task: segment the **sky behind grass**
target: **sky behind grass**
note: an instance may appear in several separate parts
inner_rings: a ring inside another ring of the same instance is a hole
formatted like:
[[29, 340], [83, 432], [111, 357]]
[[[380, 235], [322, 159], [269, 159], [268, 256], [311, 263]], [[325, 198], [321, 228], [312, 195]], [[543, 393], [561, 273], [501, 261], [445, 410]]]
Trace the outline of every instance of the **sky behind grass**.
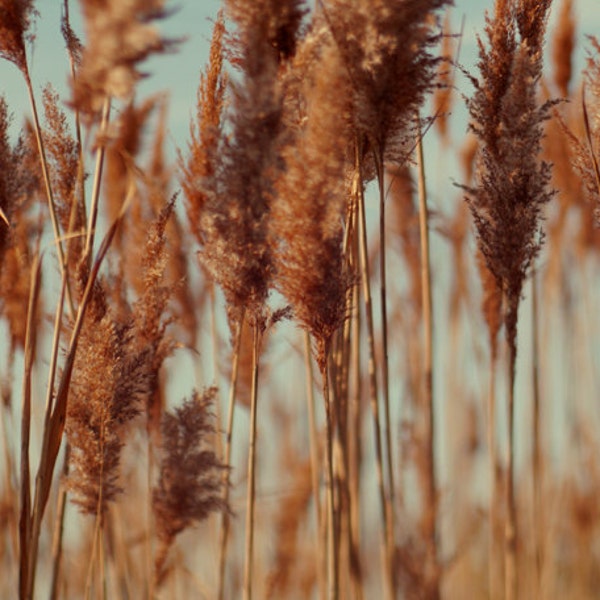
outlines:
[[[142, 98], [158, 91], [166, 91], [170, 98], [170, 116], [171, 146], [185, 146], [189, 120], [193, 112], [199, 75], [207, 61], [212, 22], [222, 4], [219, 0], [182, 1], [166, 3], [176, 10], [173, 15], [161, 23], [161, 30], [167, 36], [184, 39], [178, 52], [150, 60], [145, 66], [149, 76], [138, 88], [138, 97]], [[60, 31], [60, 23], [62, 2], [46, 0], [35, 4], [40, 14], [33, 29], [37, 39], [29, 56], [36, 92], [41, 95], [41, 89], [49, 81], [64, 98], [68, 100], [68, 62]], [[459, 59], [462, 65], [470, 72], [475, 72], [476, 52], [476, 36], [483, 34], [485, 10], [493, 10], [493, 0], [456, 0], [451, 19], [453, 29], [458, 32], [464, 27]], [[15, 67], [5, 61], [0, 61], [0, 92], [6, 97], [14, 117], [13, 128], [19, 130], [24, 116], [30, 114], [22, 78]], [[600, 12], [597, 0], [575, 0], [575, 11], [577, 23], [577, 72], [584, 66], [585, 35], [600, 35]], [[78, 6], [72, 2], [71, 7], [73, 26], [85, 43], [85, 38], [78, 15]], [[551, 35], [554, 18], [563, 0], [554, 0], [550, 28]], [[463, 78], [456, 83], [462, 93], [470, 93]], [[460, 124], [457, 133], [465, 130], [466, 125]]]
[[[138, 101], [156, 92], [166, 92], [170, 98], [168, 152], [173, 160], [177, 148], [186, 150], [190, 118], [195, 113], [196, 93], [199, 77], [207, 62], [212, 26], [222, 2], [218, 0], [181, 0], [177, 3], [167, 1], [167, 6], [175, 9], [175, 13], [161, 23], [161, 30], [165, 36], [184, 40], [176, 53], [154, 58], [143, 66], [149, 75], [138, 88]], [[62, 1], [43, 0], [36, 3], [39, 14], [32, 29], [36, 39], [30, 53], [30, 62], [35, 91], [40, 102], [43, 87], [50, 81], [65, 101], [70, 97], [68, 82], [69, 65], [60, 30]], [[433, 212], [450, 213], [461, 194], [452, 183], [461, 183], [460, 157], [459, 152], [450, 153], [435, 146], [436, 135], [426, 137], [426, 144], [430, 201]], [[462, 30], [459, 63], [468, 71], [476, 75], [477, 48], [476, 37], [484, 34], [485, 12], [493, 10], [494, 0], [456, 0], [451, 16], [452, 30], [458, 33]], [[23, 80], [15, 66], [5, 61], [0, 61], [0, 93], [5, 95], [13, 118], [13, 134], [17, 135], [25, 117], [29, 117], [30, 111]], [[597, 0], [575, 0], [575, 11], [577, 30], [575, 81], [579, 82], [585, 59], [586, 35], [600, 35], [600, 12]], [[462, 147], [467, 132], [466, 109], [458, 94], [454, 101], [451, 129], [454, 145]], [[77, 3], [71, 2], [71, 16], [73, 28], [85, 40]], [[461, 94], [470, 95], [472, 91], [470, 84], [459, 71], [455, 84]], [[564, 0], [555, 0], [550, 22], [548, 41], [552, 41], [554, 22]], [[448, 252], [446, 242], [434, 235], [432, 252]]]

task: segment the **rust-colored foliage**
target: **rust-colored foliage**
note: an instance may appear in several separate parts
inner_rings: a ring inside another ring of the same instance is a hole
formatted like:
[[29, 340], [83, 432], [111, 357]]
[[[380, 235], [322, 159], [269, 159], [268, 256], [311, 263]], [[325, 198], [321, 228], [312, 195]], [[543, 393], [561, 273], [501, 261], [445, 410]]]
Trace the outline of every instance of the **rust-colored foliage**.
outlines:
[[161, 427], [161, 438], [162, 456], [159, 481], [153, 491], [152, 504], [156, 520], [157, 534], [160, 543], [155, 560], [155, 573], [159, 583], [165, 574], [164, 569], [168, 551], [177, 535], [187, 528], [206, 519], [213, 512], [230, 509], [222, 502], [222, 481], [221, 472], [224, 467], [209, 444], [214, 427], [210, 410], [215, 398], [216, 389], [212, 388], [201, 394], [196, 392], [178, 408], [163, 415]]

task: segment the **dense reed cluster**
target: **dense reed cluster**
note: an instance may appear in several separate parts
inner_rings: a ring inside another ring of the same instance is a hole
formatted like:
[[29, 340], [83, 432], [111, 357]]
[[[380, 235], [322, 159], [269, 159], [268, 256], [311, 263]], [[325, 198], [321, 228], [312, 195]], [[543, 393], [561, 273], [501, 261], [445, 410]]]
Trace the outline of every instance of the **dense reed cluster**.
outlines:
[[[161, 93], [140, 99], [138, 83], [151, 74], [146, 59], [180, 51], [186, 39], [164, 36], [161, 27], [174, 11], [164, 0], [79, 0], [80, 26], [70, 21], [74, 7], [64, 0], [58, 38], [67, 49], [68, 92], [31, 80], [30, 57], [38, 12], [34, 1], [0, 0], [0, 58], [22, 78], [31, 108], [22, 116], [0, 95], [0, 489], [0, 596], [22, 598], [309, 598], [348, 599], [533, 598], [595, 598], [599, 587], [598, 430], [595, 302], [600, 196], [600, 43], [597, 37], [577, 38], [576, 0], [496, 0], [467, 60], [452, 0], [226, 0], [213, 22], [207, 65], [198, 65], [199, 81], [187, 139], [179, 140], [171, 164], [168, 97]], [[469, 122], [459, 123], [453, 113], [461, 95]], [[574, 72], [576, 53], [585, 51], [583, 73]]]

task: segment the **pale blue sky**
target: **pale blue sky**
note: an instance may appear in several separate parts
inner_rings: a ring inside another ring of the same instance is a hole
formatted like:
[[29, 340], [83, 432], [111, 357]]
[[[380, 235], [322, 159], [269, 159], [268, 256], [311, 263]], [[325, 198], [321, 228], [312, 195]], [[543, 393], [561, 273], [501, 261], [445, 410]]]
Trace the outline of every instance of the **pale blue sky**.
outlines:
[[[161, 24], [161, 29], [166, 35], [186, 38], [178, 53], [154, 59], [145, 65], [151, 76], [139, 87], [139, 96], [143, 97], [154, 91], [167, 90], [170, 96], [170, 126], [172, 138], [178, 146], [185, 144], [188, 122], [194, 108], [196, 89], [200, 72], [207, 60], [211, 23], [222, 3], [218, 0], [181, 0], [177, 2], [167, 2], [167, 6], [176, 7], [176, 13]], [[37, 94], [48, 80], [67, 98], [68, 65], [60, 32], [60, 18], [62, 2], [58, 0], [37, 1], [37, 7], [40, 13], [35, 25], [36, 41], [31, 57], [32, 72]], [[493, 0], [457, 0], [453, 12], [452, 23], [457, 31], [464, 16], [464, 32], [460, 60], [467, 69], [474, 70], [475, 50], [475, 35], [483, 31], [484, 12], [493, 8]], [[23, 114], [28, 114], [28, 106], [21, 77], [14, 66], [0, 60], [0, 92], [6, 96], [14, 116], [15, 126], [20, 126]], [[600, 36], [600, 10], [597, 0], [574, 0], [578, 24], [578, 68], [583, 65], [582, 41], [585, 35], [594, 34]], [[79, 31], [77, 15], [78, 9], [76, 2], [71, 2], [72, 17], [75, 27]], [[553, 11], [557, 13], [562, 0], [555, 0]]]

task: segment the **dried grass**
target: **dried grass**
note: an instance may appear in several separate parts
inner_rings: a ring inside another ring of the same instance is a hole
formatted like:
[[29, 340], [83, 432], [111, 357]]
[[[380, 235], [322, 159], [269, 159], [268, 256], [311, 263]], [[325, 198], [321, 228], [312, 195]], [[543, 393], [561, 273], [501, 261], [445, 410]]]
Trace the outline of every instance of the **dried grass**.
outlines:
[[[11, 108], [0, 98], [0, 427], [0, 525], [6, 533], [0, 547], [0, 596], [68, 598], [146, 597], [409, 598], [594, 598], [598, 587], [599, 472], [595, 358], [598, 237], [592, 227], [599, 194], [600, 43], [588, 37], [584, 93], [579, 98], [573, 1], [562, 1], [553, 38], [552, 79], [542, 62], [550, 0], [497, 0], [479, 38], [477, 69], [453, 80], [449, 0], [226, 1], [214, 23], [209, 62], [202, 71], [187, 144], [182, 143], [174, 169], [166, 152], [170, 120], [165, 96], [136, 97], [145, 59], [178, 48], [157, 29], [170, 13], [164, 1], [82, 0], [83, 43], [72, 26], [64, 0], [62, 32], [70, 56], [71, 98], [67, 101], [48, 84], [40, 96], [43, 120], [27, 62], [36, 12], [33, 2], [0, 2], [0, 56], [19, 69], [29, 94], [31, 115], [17, 138]], [[436, 174], [435, 152], [458, 160], [466, 203], [451, 197]], [[466, 99], [471, 133], [457, 140], [449, 94], [456, 86]], [[552, 89], [573, 102], [557, 104]]]

